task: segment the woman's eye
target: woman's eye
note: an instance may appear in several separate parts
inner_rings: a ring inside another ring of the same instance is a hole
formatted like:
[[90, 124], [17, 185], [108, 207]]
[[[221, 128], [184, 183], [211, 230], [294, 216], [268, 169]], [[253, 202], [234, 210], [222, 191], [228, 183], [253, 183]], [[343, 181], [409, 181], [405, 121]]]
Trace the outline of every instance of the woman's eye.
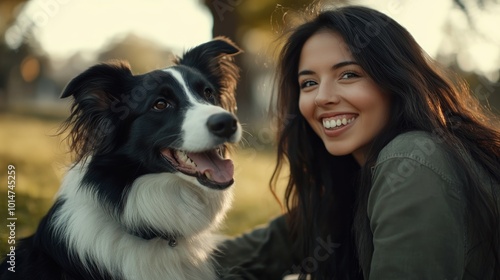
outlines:
[[317, 84], [317, 83], [311, 80], [307, 80], [307, 81], [302, 82], [300, 86], [301, 88], [301, 89], [313, 86]]
[[161, 111], [166, 109], [169, 108], [173, 107], [173, 106], [170, 102], [165, 100], [166, 99], [158, 99], [154, 104], [152, 108], [157, 111]]
[[357, 73], [353, 72], [346, 72], [342, 74], [341, 79], [348, 79], [353, 78], [360, 77]]

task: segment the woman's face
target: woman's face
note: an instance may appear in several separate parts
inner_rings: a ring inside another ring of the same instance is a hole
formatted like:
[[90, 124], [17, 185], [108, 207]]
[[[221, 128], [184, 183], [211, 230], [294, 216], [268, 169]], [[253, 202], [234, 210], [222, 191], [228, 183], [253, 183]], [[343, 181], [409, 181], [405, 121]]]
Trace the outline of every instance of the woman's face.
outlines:
[[336, 156], [352, 154], [360, 165], [365, 164], [365, 155], [367, 147], [388, 122], [390, 105], [389, 98], [354, 60], [343, 39], [338, 33], [331, 31], [321, 31], [311, 36], [305, 43], [301, 52], [298, 70], [298, 81], [300, 89], [299, 105], [300, 111], [312, 128], [321, 139], [329, 153]]

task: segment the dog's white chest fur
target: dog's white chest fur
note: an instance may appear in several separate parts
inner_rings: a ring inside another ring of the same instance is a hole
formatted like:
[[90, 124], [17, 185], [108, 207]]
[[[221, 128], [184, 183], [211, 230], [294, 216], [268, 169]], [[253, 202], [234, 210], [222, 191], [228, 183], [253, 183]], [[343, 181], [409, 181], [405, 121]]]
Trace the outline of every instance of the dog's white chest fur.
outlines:
[[[107, 212], [91, 191], [79, 187], [86, 167], [76, 166], [68, 172], [59, 195], [65, 202], [57, 214], [53, 225], [64, 237], [70, 250], [85, 263], [88, 259], [118, 278], [130, 280], [149, 279], [203, 280], [216, 279], [211, 255], [217, 242], [212, 232], [223, 219], [225, 211], [229, 208], [232, 198], [231, 188], [224, 190], [203, 189], [191, 184], [171, 173], [147, 174], [135, 180], [127, 197], [122, 215]], [[128, 233], [128, 228], [151, 225], [160, 225], [162, 230], [179, 234], [176, 247], [170, 246], [168, 240], [157, 238], [146, 240]]]

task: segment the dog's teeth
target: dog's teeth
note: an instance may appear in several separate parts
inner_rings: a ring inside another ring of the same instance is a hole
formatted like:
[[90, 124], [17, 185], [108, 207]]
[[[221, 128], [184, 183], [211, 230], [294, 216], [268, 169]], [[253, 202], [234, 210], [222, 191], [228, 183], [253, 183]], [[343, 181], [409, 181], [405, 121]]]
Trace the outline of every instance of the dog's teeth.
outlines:
[[177, 159], [187, 166], [192, 167], [197, 167], [196, 163], [188, 156], [187, 156], [186, 152], [178, 150], [177, 149], [176, 154]]
[[197, 165], [193, 162], [195, 161], [193, 161], [188, 157], [187, 156], [186, 164], [192, 167], [197, 167]]
[[207, 171], [205, 171], [204, 174], [207, 178], [207, 179], [212, 180], [213, 180], [211, 174]]
[[187, 156], [185, 152], [183, 151], [177, 151], [177, 155], [179, 159], [184, 160], [188, 157]]
[[185, 161], [186, 154], [182, 151], [177, 150], [176, 152], [176, 156], [178, 160]]

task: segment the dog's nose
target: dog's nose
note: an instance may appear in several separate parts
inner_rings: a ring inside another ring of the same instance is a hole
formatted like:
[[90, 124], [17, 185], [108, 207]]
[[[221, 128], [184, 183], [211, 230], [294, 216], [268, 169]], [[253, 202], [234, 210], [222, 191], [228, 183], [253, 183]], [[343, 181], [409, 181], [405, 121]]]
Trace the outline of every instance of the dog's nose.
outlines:
[[227, 113], [219, 113], [213, 115], [208, 118], [207, 122], [207, 126], [210, 132], [219, 137], [228, 138], [232, 136], [236, 131], [238, 127], [238, 121], [234, 115]]

